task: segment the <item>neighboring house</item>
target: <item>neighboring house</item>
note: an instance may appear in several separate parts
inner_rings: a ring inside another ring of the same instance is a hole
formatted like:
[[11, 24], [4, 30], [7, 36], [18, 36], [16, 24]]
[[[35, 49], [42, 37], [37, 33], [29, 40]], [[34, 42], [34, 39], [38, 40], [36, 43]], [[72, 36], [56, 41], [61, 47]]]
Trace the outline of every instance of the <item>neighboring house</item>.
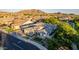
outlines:
[[21, 26], [21, 30], [26, 34], [30, 36], [34, 36], [32, 35], [37, 34], [37, 36], [41, 37], [41, 38], [50, 36], [51, 34], [57, 27], [56, 25], [48, 24], [46, 24], [42, 22], [38, 22], [36, 23], [24, 24], [26, 25], [22, 24], [25, 26]]
[[53, 31], [57, 28], [57, 25], [47, 24], [45, 24], [44, 27], [47, 32], [48, 35], [51, 35]]
[[31, 24], [27, 24], [23, 26], [21, 26], [24, 31], [24, 33], [34, 32], [39, 31], [43, 29], [43, 23], [34, 23], [36, 24], [29, 23]]

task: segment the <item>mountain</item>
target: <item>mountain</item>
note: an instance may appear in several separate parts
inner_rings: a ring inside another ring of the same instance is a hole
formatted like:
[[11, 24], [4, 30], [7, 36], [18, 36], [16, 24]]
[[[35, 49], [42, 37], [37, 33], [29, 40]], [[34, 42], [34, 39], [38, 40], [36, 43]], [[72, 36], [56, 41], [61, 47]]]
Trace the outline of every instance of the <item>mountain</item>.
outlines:
[[27, 10], [23, 10], [16, 13], [18, 14], [22, 13], [27, 14], [41, 14], [46, 13], [40, 10], [34, 9], [29, 9]]
[[25, 20], [28, 21], [29, 19], [33, 20], [37, 20], [38, 19], [47, 17], [48, 14], [40, 10], [34, 9], [27, 9], [29, 10], [24, 10], [16, 12], [15, 13], [15, 17], [16, 21], [17, 19], [21, 20]]

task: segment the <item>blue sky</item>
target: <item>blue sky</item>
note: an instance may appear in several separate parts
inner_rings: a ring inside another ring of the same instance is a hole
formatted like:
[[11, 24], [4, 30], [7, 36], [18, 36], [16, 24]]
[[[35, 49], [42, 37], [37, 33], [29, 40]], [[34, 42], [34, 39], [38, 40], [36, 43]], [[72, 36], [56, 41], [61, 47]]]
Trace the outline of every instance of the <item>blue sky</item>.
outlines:
[[[65, 13], [72, 13], [79, 14], [79, 9], [41, 9], [42, 11], [50, 13], [60, 12]], [[20, 9], [1, 9], [0, 11], [4, 11], [11, 12], [16, 12], [22, 10]]]

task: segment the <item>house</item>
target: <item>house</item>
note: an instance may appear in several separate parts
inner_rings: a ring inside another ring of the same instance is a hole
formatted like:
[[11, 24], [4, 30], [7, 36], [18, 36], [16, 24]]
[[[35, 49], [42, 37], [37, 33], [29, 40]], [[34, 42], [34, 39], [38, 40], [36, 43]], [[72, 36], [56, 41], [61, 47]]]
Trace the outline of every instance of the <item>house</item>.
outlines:
[[42, 38], [47, 37], [49, 37], [52, 33], [57, 27], [56, 25], [48, 24], [42, 22], [38, 22], [36, 23], [24, 24], [26, 25], [22, 24], [25, 26], [21, 26], [21, 30], [26, 34], [32, 37], [33, 35], [38, 34], [35, 36], [38, 36]]
[[44, 27], [48, 35], [52, 35], [52, 33], [57, 27], [57, 25], [48, 24], [44, 24]]

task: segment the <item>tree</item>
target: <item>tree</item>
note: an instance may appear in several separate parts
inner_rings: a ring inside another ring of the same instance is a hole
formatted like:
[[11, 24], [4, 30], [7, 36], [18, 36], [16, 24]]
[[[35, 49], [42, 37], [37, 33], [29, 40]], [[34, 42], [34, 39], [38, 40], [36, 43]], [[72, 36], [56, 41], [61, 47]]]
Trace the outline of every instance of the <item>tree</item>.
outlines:
[[[56, 39], [51, 41], [52, 42], [49, 41], [48, 45], [51, 45], [51, 50], [53, 47], [53, 41], [54, 43], [54, 44], [58, 45], [59, 46], [66, 46], [70, 48], [71, 48], [71, 45], [73, 42], [78, 43], [79, 41], [79, 36], [77, 31], [70, 25], [66, 22], [59, 21], [58, 19], [50, 18], [46, 20], [48, 21], [48, 22], [52, 24], [56, 24], [57, 26], [57, 30], [55, 32], [54, 37], [53, 35], [52, 39]], [[58, 43], [59, 44], [57, 44], [57, 43]]]
[[45, 18], [44, 23], [46, 23], [57, 24], [59, 23], [59, 20], [57, 18], [51, 17], [46, 19]]
[[78, 33], [79, 35], [79, 21], [78, 21], [74, 19], [75, 29]]
[[13, 32], [14, 30], [12, 28], [8, 27], [7, 26], [4, 30], [8, 32], [9, 34], [9, 32]]

